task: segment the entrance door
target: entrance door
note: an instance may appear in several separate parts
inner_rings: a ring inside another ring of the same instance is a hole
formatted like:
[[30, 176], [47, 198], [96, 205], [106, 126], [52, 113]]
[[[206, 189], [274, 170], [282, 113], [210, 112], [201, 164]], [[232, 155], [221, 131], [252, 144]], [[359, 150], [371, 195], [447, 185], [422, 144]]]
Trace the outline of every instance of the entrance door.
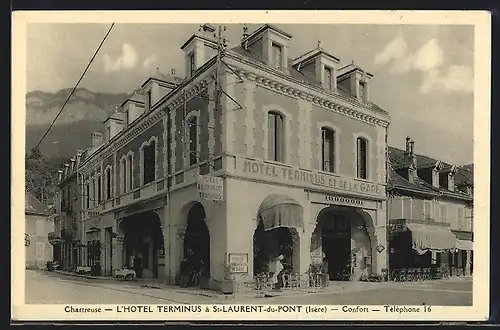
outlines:
[[350, 222], [343, 217], [334, 217], [330, 218], [326, 218], [322, 228], [322, 246], [328, 262], [328, 271], [330, 280], [350, 280], [351, 268], [351, 237]]
[[188, 214], [187, 224], [184, 242], [184, 255], [188, 256], [187, 250], [191, 250], [192, 254], [191, 256], [192, 260], [190, 263], [194, 267], [202, 271], [204, 277], [209, 278], [210, 276], [210, 237], [208, 228], [205, 221], [205, 212], [201, 203], [196, 203], [190, 210]]

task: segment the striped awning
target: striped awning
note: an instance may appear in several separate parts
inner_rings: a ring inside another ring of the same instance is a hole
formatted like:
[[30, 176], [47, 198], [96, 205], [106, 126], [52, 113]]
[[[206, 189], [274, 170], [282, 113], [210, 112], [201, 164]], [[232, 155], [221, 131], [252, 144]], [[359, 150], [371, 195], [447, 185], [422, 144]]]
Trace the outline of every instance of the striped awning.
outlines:
[[303, 208], [298, 201], [286, 195], [272, 194], [265, 198], [261, 204], [258, 211], [258, 215], [263, 222], [264, 228], [266, 230], [270, 230], [278, 227], [297, 228], [304, 229], [303, 216]]
[[415, 251], [420, 254], [424, 254], [428, 251], [443, 252], [447, 250], [451, 250], [456, 248], [456, 237], [450, 229], [449, 227], [446, 227], [429, 224], [407, 223], [406, 226], [411, 231], [412, 239], [412, 246]]
[[456, 248], [459, 250], [469, 251], [473, 251], [473, 242], [469, 240], [465, 240], [457, 239], [456, 244]]

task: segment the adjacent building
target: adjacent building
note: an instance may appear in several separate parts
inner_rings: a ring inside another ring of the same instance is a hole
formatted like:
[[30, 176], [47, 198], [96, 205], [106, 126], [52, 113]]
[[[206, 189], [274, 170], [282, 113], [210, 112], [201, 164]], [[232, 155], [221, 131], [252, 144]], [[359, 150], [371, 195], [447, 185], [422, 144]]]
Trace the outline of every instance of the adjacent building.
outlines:
[[59, 263], [60, 269], [70, 271], [74, 271], [77, 267], [85, 264], [85, 247], [81, 240], [81, 203], [82, 197], [79, 184], [78, 175], [78, 167], [81, 157], [82, 151], [77, 151], [76, 156], [70, 159], [65, 163], [63, 168], [58, 171], [58, 183], [55, 197], [54, 231], [48, 234], [49, 241], [53, 246], [54, 255], [52, 260]]
[[391, 269], [425, 268], [434, 266], [439, 267], [449, 268], [452, 275], [468, 275], [472, 273], [473, 243], [473, 170], [471, 166], [456, 166], [422, 155], [418, 155], [415, 151], [415, 142], [407, 137], [405, 150], [389, 147], [390, 168], [388, 192], [389, 192], [388, 217], [390, 230], [389, 239], [389, 263]]
[[115, 270], [124, 267], [134, 268], [139, 277], [161, 278], [172, 284], [178, 281], [180, 263], [189, 249], [200, 262], [209, 287], [219, 289], [229, 263], [237, 281], [244, 282], [265, 269], [267, 262], [282, 253], [287, 271], [304, 274], [313, 263], [326, 261], [331, 279], [358, 279], [364, 274], [379, 273], [387, 266], [387, 129], [390, 119], [388, 113], [373, 103], [370, 96], [371, 75], [353, 63], [342, 67], [339, 59], [320, 46], [295, 59], [290, 59], [291, 35], [267, 23], [250, 34], [244, 33], [240, 46], [230, 49], [220, 47], [212, 35], [216, 30], [207, 24], [201, 32], [193, 35], [181, 48], [185, 55], [186, 77], [159, 74], [150, 78], [105, 122], [105, 134], [92, 133], [92, 146], [82, 154], [78, 167], [82, 214], [81, 240], [87, 247], [99, 243], [99, 263], [102, 275], [112, 275]]
[[26, 191], [25, 196], [25, 221], [26, 225], [25, 234], [25, 242], [26, 268], [45, 268], [47, 261], [52, 261], [52, 247], [48, 241], [48, 233], [53, 231], [54, 224], [49, 220], [49, 212], [46, 206], [38, 200], [30, 193]]

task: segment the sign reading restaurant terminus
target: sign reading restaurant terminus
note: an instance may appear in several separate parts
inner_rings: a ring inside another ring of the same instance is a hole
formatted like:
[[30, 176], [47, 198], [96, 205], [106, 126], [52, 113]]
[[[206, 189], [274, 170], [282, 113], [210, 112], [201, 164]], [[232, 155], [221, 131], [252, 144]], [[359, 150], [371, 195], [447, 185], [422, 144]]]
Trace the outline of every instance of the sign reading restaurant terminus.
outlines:
[[216, 201], [224, 201], [223, 192], [223, 178], [206, 175], [199, 175], [197, 181], [197, 187], [198, 193], [201, 199], [211, 200]]
[[237, 167], [238, 171], [245, 175], [258, 179], [287, 183], [299, 186], [322, 187], [330, 190], [343, 191], [347, 193], [358, 193], [363, 195], [367, 195], [380, 197], [384, 197], [384, 191], [382, 186], [378, 184], [350, 178], [340, 177], [336, 175], [331, 175], [314, 171], [308, 171], [297, 168], [276, 165], [242, 158], [238, 158], [237, 163]]

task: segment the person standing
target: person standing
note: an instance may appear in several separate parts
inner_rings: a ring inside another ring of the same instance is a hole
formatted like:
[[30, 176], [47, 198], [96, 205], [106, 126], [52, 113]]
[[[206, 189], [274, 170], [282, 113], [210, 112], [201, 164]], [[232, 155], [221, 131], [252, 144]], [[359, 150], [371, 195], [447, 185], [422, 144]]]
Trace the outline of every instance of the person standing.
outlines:
[[271, 279], [273, 286], [275, 290], [279, 290], [282, 288], [283, 284], [283, 275], [282, 273], [284, 268], [282, 262], [283, 258], [284, 259], [283, 255], [279, 255], [276, 259], [272, 260], [271, 261], [269, 265], [270, 272], [272, 273], [272, 277]]

